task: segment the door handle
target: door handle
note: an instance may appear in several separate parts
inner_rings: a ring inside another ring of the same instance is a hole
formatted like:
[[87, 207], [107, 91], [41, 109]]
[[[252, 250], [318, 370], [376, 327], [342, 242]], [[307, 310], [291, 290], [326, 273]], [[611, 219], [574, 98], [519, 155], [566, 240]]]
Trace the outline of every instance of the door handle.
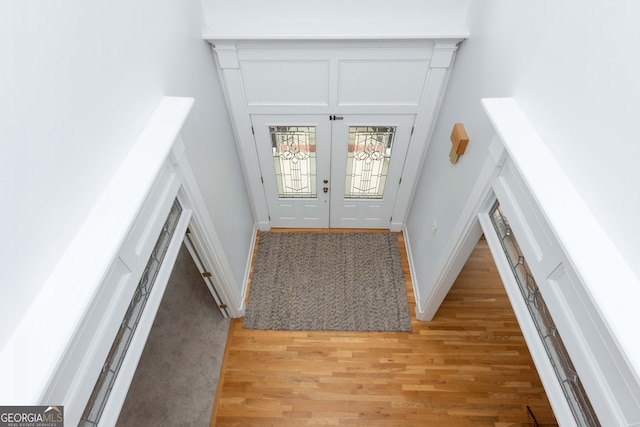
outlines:
[[327, 193], [328, 191], [328, 187], [324, 187], [323, 190], [324, 193]]

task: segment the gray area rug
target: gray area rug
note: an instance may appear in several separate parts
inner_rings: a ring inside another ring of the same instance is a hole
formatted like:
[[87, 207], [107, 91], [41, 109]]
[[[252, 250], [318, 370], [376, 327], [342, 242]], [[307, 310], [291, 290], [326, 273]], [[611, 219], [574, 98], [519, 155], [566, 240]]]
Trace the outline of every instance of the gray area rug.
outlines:
[[260, 235], [243, 326], [249, 329], [294, 330], [394, 331], [411, 331], [411, 326], [396, 234], [392, 233], [353, 233], [267, 232]]

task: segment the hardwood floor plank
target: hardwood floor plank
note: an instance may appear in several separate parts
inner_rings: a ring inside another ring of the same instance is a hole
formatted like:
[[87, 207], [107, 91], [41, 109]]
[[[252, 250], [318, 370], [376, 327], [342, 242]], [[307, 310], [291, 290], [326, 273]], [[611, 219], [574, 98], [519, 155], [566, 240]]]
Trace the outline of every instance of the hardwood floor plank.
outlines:
[[[530, 406], [542, 425], [555, 425], [554, 417], [485, 241], [480, 241], [432, 322], [420, 322], [415, 319], [415, 302], [403, 236], [398, 234], [413, 329], [410, 333], [386, 332], [274, 331], [244, 330], [241, 318], [232, 321], [220, 383], [211, 422], [211, 426], [454, 426], [531, 426], [531, 421], [525, 407]], [[303, 230], [323, 233], [328, 230]]]

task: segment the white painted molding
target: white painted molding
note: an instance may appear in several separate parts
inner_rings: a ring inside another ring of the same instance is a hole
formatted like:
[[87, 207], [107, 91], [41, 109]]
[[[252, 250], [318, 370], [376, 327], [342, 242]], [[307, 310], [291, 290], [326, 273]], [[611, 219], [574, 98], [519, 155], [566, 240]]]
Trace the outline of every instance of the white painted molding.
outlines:
[[[400, 203], [396, 202], [392, 216], [394, 220], [393, 229], [405, 224], [412, 201], [415, 195], [419, 179], [414, 178], [420, 176], [421, 172], [431, 140], [435, 123], [441, 106], [441, 102], [445, 92], [450, 70], [445, 68], [431, 68], [428, 73], [422, 96], [422, 101], [416, 119], [416, 123], [409, 147], [408, 152], [413, 154], [407, 156], [403, 170], [403, 183], [398, 188], [396, 198]], [[415, 177], [411, 179], [404, 179], [404, 177]]]
[[221, 43], [208, 40], [212, 45], [212, 50], [219, 69], [219, 76], [234, 133], [236, 143], [245, 181], [249, 195], [249, 199], [254, 219], [262, 231], [270, 230], [269, 216], [260, 173], [257, 154], [255, 149], [251, 123], [247, 108], [241, 74], [238, 63], [237, 50], [228, 43]]
[[406, 224], [404, 224], [402, 228], [403, 236], [404, 236], [405, 248], [407, 255], [410, 275], [411, 277], [414, 294], [415, 303], [415, 310], [416, 318], [420, 320], [424, 317], [420, 308], [422, 304], [418, 303], [421, 301], [420, 287], [418, 285], [418, 281], [414, 273], [416, 270], [414, 266], [415, 264], [413, 255], [412, 250], [412, 246], [410, 241], [409, 234]]
[[[557, 162], [540, 139], [513, 98], [484, 99], [482, 103], [499, 135], [515, 165], [527, 183], [533, 196], [541, 208], [561, 247], [585, 286], [607, 324], [617, 344], [621, 348], [636, 377], [636, 381], [640, 382], [640, 342], [638, 338], [638, 302], [640, 298], [640, 282], [584, 202]], [[588, 233], [589, 244], [585, 244], [584, 233]], [[540, 165], [544, 165], [544, 174], [540, 169]]]
[[214, 53], [217, 57], [218, 64], [221, 69], [240, 69], [237, 53], [236, 45], [234, 40], [210, 40]]
[[[431, 141], [436, 120], [439, 114], [451, 71], [451, 67], [459, 44], [465, 39], [461, 38], [452, 38], [444, 40], [435, 40], [433, 49], [433, 53], [429, 63], [429, 71], [422, 95], [422, 99], [410, 145], [409, 152], [417, 154], [406, 159], [403, 171], [403, 176], [420, 176]], [[394, 221], [392, 231], [405, 223], [417, 188], [418, 178], [410, 181], [403, 180], [411, 184], [401, 185], [398, 190], [397, 200], [402, 201], [408, 200], [408, 203], [397, 203], [393, 213]]]
[[[125, 400], [147, 340], [152, 328], [154, 320], [163, 298], [174, 265], [182, 244], [182, 240], [192, 216], [192, 212], [184, 209], [174, 232], [161, 266], [157, 274], [154, 284], [134, 333], [102, 414], [99, 425], [102, 427], [115, 426]], [[73, 420], [67, 416], [67, 407], [65, 407], [65, 415], [68, 420]], [[83, 406], [75, 405], [82, 410]], [[94, 385], [90, 384], [92, 389]]]
[[[486, 205], [477, 216], [485, 236], [512, 307], [524, 337], [549, 401], [559, 424], [564, 427], [576, 427], [576, 422], [552, 367], [551, 363], [526, 304], [512, 270], [505, 256], [499, 239], [487, 212], [492, 206]], [[496, 199], [492, 193], [489, 199], [491, 205]]]
[[[494, 190], [504, 209], [564, 343], [600, 422], [604, 425], [640, 426], [640, 342], [637, 338], [638, 311], [636, 302], [640, 300], [640, 282], [552, 155], [514, 99], [483, 99], [483, 105], [508, 155], [499, 177], [494, 184]], [[492, 158], [505, 159], [498, 150], [491, 150]]]
[[183, 210], [165, 256], [102, 415], [100, 425], [115, 425], [119, 413], [164, 292], [187, 226], [191, 226], [198, 234], [199, 254], [216, 279], [216, 288], [228, 304], [231, 315], [240, 316], [243, 303], [228, 262], [185, 154], [185, 145], [179, 133], [193, 105], [194, 99], [164, 97], [117, 171], [10, 339], [0, 353], [0, 405], [37, 405], [57, 404], [65, 406], [65, 421], [71, 425], [77, 424], [97, 380], [161, 229], [176, 198], [180, 201]]
[[[408, 214], [409, 207], [416, 190], [417, 181], [445, 90], [458, 43], [469, 35], [465, 32], [458, 34], [441, 34], [434, 37], [419, 35], [408, 37], [380, 37], [370, 38], [366, 36], [342, 37], [255, 37], [247, 35], [236, 37], [225, 34], [207, 32], [203, 36], [213, 47], [226, 100], [232, 122], [255, 220], [260, 230], [267, 231], [271, 225], [268, 207], [262, 182], [250, 116], [254, 114], [411, 114], [416, 116], [415, 127], [409, 143], [410, 156], [405, 159], [402, 183], [398, 188], [389, 228], [393, 231], [401, 230]], [[424, 61], [427, 75], [421, 87], [416, 87], [420, 94], [410, 103], [385, 103], [365, 102], [355, 105], [338, 102], [338, 79], [341, 62], [378, 58], [376, 52], [389, 61]], [[258, 62], [286, 61], [282, 64], [293, 60], [324, 61], [329, 65], [329, 89], [328, 99], [314, 106], [301, 99], [292, 104], [275, 101], [269, 103], [261, 99], [256, 103], [249, 103], [245, 78], [239, 64]]]
[[[241, 317], [243, 313], [239, 308], [243, 302], [237, 293], [231, 290], [240, 288], [235, 279], [229, 262], [226, 256], [212, 220], [209, 214], [201, 192], [186, 156], [182, 156], [176, 166], [181, 177], [182, 187], [179, 196], [179, 200], [193, 209], [194, 214], [191, 220], [193, 238], [197, 241], [198, 253], [205, 267], [212, 275], [217, 285], [216, 289], [228, 307], [230, 317]], [[176, 141], [176, 147], [184, 146], [183, 140], [179, 136]]]
[[30, 405], [39, 403], [87, 308], [125, 238], [130, 225], [135, 218], [161, 167], [193, 104], [193, 98], [168, 98], [163, 99], [135, 144], [65, 252], [0, 353], [0, 403]]
[[436, 40], [433, 48], [434, 52], [430, 62], [430, 68], [449, 68], [452, 64], [454, 58], [459, 44], [462, 40], [460, 39], [447, 39], [443, 40]]
[[[490, 144], [485, 162], [469, 198], [458, 219], [434, 272], [434, 277], [421, 287], [415, 281], [413, 287], [432, 290], [428, 295], [416, 294], [418, 320], [431, 320], [468, 256], [469, 243], [477, 238], [475, 228], [480, 222], [486, 232], [490, 227], [486, 221], [487, 204], [495, 193], [507, 215], [557, 327], [602, 425], [640, 426], [640, 381], [639, 377], [640, 343], [637, 339], [637, 303], [640, 299], [640, 283], [588, 208], [513, 99], [483, 100], [483, 105], [496, 130], [496, 136]], [[515, 311], [520, 311], [518, 318], [550, 398], [561, 400], [552, 403], [560, 425], [576, 425], [565, 398], [558, 392], [557, 380], [544, 350], [540, 349], [539, 335], [521, 315], [524, 311], [516, 298], [506, 267], [502, 263], [494, 240], [487, 231], [487, 238]], [[409, 250], [411, 266], [413, 261]], [[585, 244], [585, 234], [589, 244]]]
[[457, 234], [458, 238], [451, 240], [448, 245], [446, 253], [450, 255], [439, 262], [436, 270], [440, 273], [436, 276], [435, 285], [425, 299], [420, 301], [420, 307], [417, 316], [418, 320], [427, 321], [432, 320], [445, 298], [477, 243], [481, 236], [482, 232], [477, 221], [472, 221], [463, 225], [460, 223], [456, 228], [461, 226], [466, 229], [460, 234]]
[[400, 41], [409, 40], [431, 40], [464, 39], [468, 38], [470, 34], [467, 28], [459, 27], [446, 32], [434, 33], [408, 34], [386, 34], [364, 33], [342, 33], [324, 34], [299, 32], [295, 33], [288, 30], [288, 34], [273, 34], [259, 33], [251, 31], [241, 32], [220, 31], [210, 28], [205, 31], [202, 35], [203, 39], [211, 42], [228, 41], [295, 41], [299, 40], [304, 41], [335, 41], [354, 40], [363, 41], [396, 40]]
[[246, 306], [246, 302], [248, 297], [249, 287], [251, 272], [251, 268], [253, 259], [253, 255], [255, 251], [256, 242], [256, 238], [259, 231], [258, 224], [256, 224], [253, 229], [252, 238], [249, 247], [249, 254], [246, 265], [245, 274], [242, 292], [241, 305], [239, 308], [240, 312], [244, 313]]

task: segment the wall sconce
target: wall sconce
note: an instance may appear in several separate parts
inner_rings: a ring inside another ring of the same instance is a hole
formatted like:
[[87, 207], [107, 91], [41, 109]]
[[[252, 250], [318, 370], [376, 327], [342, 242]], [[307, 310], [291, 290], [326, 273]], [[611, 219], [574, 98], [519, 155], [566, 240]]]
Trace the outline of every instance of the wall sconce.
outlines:
[[450, 152], [450, 160], [452, 164], [456, 164], [460, 155], [464, 154], [469, 140], [468, 136], [464, 127], [462, 123], [455, 123], [452, 131], [451, 136], [452, 148]]

